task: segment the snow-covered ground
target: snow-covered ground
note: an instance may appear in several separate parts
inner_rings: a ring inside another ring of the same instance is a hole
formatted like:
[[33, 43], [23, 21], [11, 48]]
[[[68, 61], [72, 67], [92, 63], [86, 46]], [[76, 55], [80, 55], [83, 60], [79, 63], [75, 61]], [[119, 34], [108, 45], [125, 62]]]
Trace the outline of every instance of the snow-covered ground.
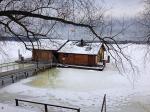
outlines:
[[17, 107], [17, 108], [13, 106], [11, 106], [7, 104], [1, 104], [0, 102], [0, 112], [34, 112], [36, 111], [32, 111], [20, 108]]
[[[29, 78], [8, 86], [1, 89], [0, 92], [0, 103], [5, 103], [11, 105], [15, 105], [14, 100], [16, 98], [26, 99], [36, 101], [52, 104], [59, 104], [59, 105], [80, 107], [82, 112], [99, 112], [101, 108], [102, 100], [104, 94], [107, 93], [107, 112], [150, 112], [150, 84], [149, 80], [150, 78], [149, 59], [144, 60], [144, 56], [146, 52], [146, 45], [132, 45], [128, 46], [129, 45], [122, 45], [127, 47], [124, 48], [125, 53], [129, 55], [132, 59], [134, 66], [135, 64], [139, 71], [134, 73], [132, 70], [126, 70], [126, 73], [120, 74], [117, 69], [113, 63], [107, 64], [105, 69], [102, 71], [84, 70], [78, 69], [62, 68], [58, 68], [50, 70], [44, 71], [46, 72], [41, 73], [37, 76]], [[21, 104], [26, 108], [31, 110], [35, 110], [40, 112], [44, 108], [41, 106], [37, 106], [30, 104]], [[61, 110], [57, 110], [57, 108], [51, 108], [53, 112], [58, 111], [64, 112]], [[125, 64], [125, 68], [128, 68], [129, 65]]]
[[20, 54], [24, 56], [26, 58], [30, 58], [32, 55], [31, 51], [25, 49], [25, 47], [23, 43], [19, 42], [13, 42], [9, 41], [11, 42], [0, 42], [0, 63], [5, 63], [14, 61], [19, 59], [18, 54], [20, 51]]

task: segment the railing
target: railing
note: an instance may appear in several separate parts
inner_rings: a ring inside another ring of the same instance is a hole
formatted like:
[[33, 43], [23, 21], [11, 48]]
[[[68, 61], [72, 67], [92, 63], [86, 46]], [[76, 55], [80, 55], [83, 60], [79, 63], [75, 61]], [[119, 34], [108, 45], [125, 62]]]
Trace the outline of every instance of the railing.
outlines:
[[5, 72], [6, 71], [13, 70], [21, 68], [25, 67], [24, 66], [24, 64], [20, 64], [13, 62], [9, 62], [11, 63], [6, 63], [0, 64], [0, 72]]
[[38, 67], [38, 68], [49, 65], [52, 66], [52, 64], [43, 64], [39, 63], [38, 65], [34, 63], [35, 64], [29, 64], [23, 63], [19, 64], [14, 62], [15, 63], [8, 63], [0, 64], [0, 73], [13, 70], [20, 69], [25, 69], [31, 67]]
[[106, 93], [103, 98], [102, 109], [101, 107], [101, 112], [106, 112]]
[[51, 68], [56, 65], [53, 65], [53, 64], [49, 62], [50, 63], [46, 62], [48, 63], [41, 62], [43, 63], [39, 62], [37, 67], [37, 63], [34, 63], [34, 62], [27, 64], [29, 63], [22, 63], [20, 64], [13, 62], [9, 63], [0, 64], [0, 83], [1, 83], [0, 85], [4, 86], [7, 83], [8, 79], [10, 83], [11, 82], [13, 83], [19, 79], [18, 77], [20, 77], [20, 76], [24, 78], [27, 78], [29, 76], [29, 72], [30, 72], [30, 76], [35, 75], [39, 72], [41, 72], [49, 68]]
[[78, 111], [76, 112], [80, 112], [80, 108], [67, 107], [65, 106], [55, 105], [43, 103], [31, 101], [18, 99], [15, 99], [16, 105], [17, 106], [19, 106], [19, 100], [21, 102], [25, 102], [30, 103], [42, 105], [44, 106], [45, 112], [48, 112], [48, 106], [55, 107], [68, 109]]

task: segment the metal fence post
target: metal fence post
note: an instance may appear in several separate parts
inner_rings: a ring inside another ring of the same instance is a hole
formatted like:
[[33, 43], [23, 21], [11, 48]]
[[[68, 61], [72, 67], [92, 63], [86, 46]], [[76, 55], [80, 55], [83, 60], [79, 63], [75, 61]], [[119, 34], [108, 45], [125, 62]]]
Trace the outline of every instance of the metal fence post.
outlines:
[[48, 112], [48, 109], [46, 104], [44, 104], [45, 110], [45, 112]]
[[4, 84], [4, 80], [2, 80], [2, 87]]
[[80, 112], [80, 108], [76, 111], [79, 112]]
[[105, 95], [105, 112], [106, 112], [106, 93]]
[[16, 105], [17, 106], [19, 106], [18, 99], [15, 99]]
[[12, 83], [14, 83], [14, 76], [12, 74], [11, 79], [12, 77]]
[[104, 109], [104, 112], [106, 112], [106, 93], [103, 98], [103, 104], [102, 102], [101, 112], [103, 112]]

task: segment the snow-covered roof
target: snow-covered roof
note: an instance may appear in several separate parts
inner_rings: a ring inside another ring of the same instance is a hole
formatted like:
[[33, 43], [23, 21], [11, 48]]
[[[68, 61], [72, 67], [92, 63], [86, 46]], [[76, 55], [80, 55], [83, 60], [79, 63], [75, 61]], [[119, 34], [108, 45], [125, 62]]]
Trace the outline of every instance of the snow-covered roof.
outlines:
[[101, 47], [102, 43], [87, 43], [83, 46], [78, 45], [81, 43], [78, 41], [70, 41], [68, 42], [57, 52], [61, 53], [65, 53], [80, 54], [86, 54], [93, 55], [97, 55]]
[[[67, 41], [68, 40], [56, 39], [40, 39], [39, 41], [39, 45], [38, 47], [37, 42], [32, 43], [35, 45], [34, 46], [34, 49], [48, 50], [59, 50]], [[32, 45], [31, 44], [31, 43], [26, 46], [30, 49], [33, 49]]]

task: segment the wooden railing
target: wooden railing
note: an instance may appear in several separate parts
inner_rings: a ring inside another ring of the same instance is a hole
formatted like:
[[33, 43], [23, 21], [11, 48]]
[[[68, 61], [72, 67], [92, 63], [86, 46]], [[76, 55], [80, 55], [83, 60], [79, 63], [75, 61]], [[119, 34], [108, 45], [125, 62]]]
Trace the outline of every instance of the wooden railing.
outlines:
[[19, 64], [19, 63], [12, 62], [10, 63], [6, 63], [0, 64], [0, 73], [13, 70], [20, 69], [25, 69], [31, 67], [37, 67], [38, 68], [49, 65], [50, 66], [52, 66], [52, 62], [47, 63], [49, 62], [45, 63], [41, 63], [35, 64], [37, 63], [32, 63], [26, 64], [28, 63], [23, 63]]
[[54, 107], [63, 108], [71, 110], [76, 110], [74, 111], [80, 112], [80, 108], [76, 108], [64, 106], [56, 105], [43, 103], [31, 101], [18, 99], [16, 99], [15, 98], [16, 106], [19, 106], [19, 100], [21, 102], [25, 102], [30, 103], [42, 105], [44, 106], [45, 112], [48, 112], [48, 106]]
[[102, 107], [101, 108], [101, 112], [106, 112], [106, 93], [103, 98]]
[[6, 63], [0, 64], [0, 72], [4, 72], [17, 69], [22, 68], [24, 68], [24, 64], [20, 64], [13, 62], [9, 62], [11, 63]]

